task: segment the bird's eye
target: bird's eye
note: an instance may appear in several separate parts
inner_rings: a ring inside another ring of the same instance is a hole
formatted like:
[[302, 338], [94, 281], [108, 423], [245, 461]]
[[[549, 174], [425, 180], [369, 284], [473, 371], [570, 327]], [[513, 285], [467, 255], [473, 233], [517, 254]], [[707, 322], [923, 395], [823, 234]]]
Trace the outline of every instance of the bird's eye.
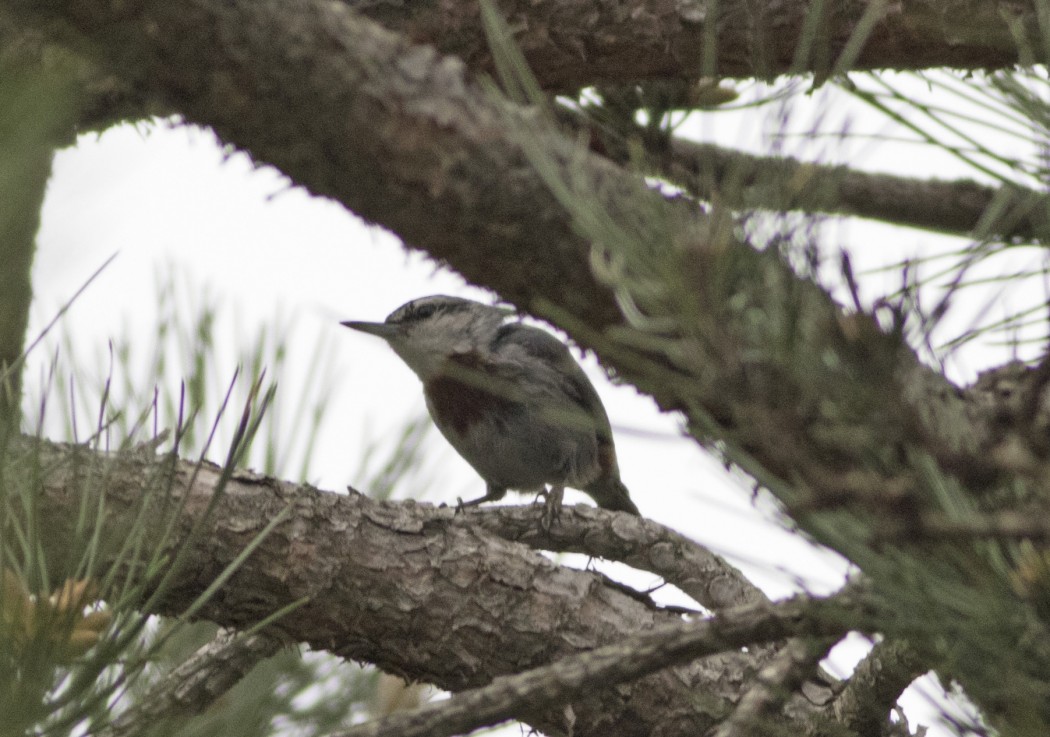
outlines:
[[426, 303], [416, 307], [412, 316], [416, 320], [421, 320], [429, 318], [435, 313], [437, 306], [432, 303]]

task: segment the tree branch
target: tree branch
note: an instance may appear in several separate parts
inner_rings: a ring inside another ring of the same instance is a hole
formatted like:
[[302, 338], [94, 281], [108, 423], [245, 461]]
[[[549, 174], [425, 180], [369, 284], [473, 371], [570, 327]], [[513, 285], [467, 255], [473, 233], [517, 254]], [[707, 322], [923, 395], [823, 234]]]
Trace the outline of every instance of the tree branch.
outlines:
[[819, 664], [829, 649], [843, 633], [839, 631], [835, 636], [812, 639], [796, 637], [788, 641], [772, 660], [759, 671], [751, 688], [745, 692], [730, 717], [719, 726], [714, 737], [744, 737], [768, 734], [772, 720], [780, 721], [779, 710], [792, 694], [817, 671]]
[[[338, 733], [338, 737], [445, 737], [511, 719], [525, 706], [533, 704], [569, 704], [598, 685], [618, 684], [672, 665], [754, 643], [769, 642], [799, 635], [840, 635], [857, 623], [854, 593], [822, 600], [800, 597], [778, 604], [765, 603], [726, 610], [711, 619], [693, 623], [675, 623], [633, 636], [619, 643], [569, 657], [520, 674], [498, 678], [488, 686], [456, 695], [447, 701], [432, 703], [411, 712], [398, 714]], [[851, 623], [846, 624], [845, 611], [853, 615]]]
[[[948, 67], [959, 69], [998, 69], [1021, 62], [1018, 43], [1037, 56], [1042, 48], [1034, 2], [1014, 2], [1007, 13], [999, 12], [1002, 6], [974, 0], [951, 3], [941, 0], [876, 5], [856, 0], [835, 3], [821, 18], [812, 18], [813, 6], [796, 1], [757, 6], [744, 0], [724, 0], [712, 6], [692, 1], [670, 5], [638, 0], [607, 7], [578, 0], [565, 2], [503, 3], [502, 10], [535, 75], [546, 90], [566, 92], [597, 84], [628, 84], [653, 79], [694, 81], [701, 77], [771, 79], [784, 74], [813, 74], [820, 80], [833, 71]], [[491, 57], [476, 3], [427, 4], [357, 0], [346, 5], [419, 44], [431, 44], [443, 53], [461, 57], [476, 71], [492, 73]], [[96, 87], [117, 104], [143, 99], [111, 78]], [[853, 56], [842, 56], [871, 13], [875, 22]], [[822, 28], [818, 35], [811, 34], [814, 26]]]
[[909, 644], [899, 641], [882, 641], [876, 645], [858, 666], [841, 693], [828, 709], [838, 723], [864, 737], [881, 737], [888, 715], [903, 691], [917, 678], [929, 670]]
[[235, 685], [259, 662], [275, 654], [281, 646], [279, 639], [263, 634], [243, 636], [232, 630], [221, 630], [213, 640], [203, 646], [189, 658], [174, 668], [137, 700], [133, 708], [121, 714], [108, 726], [94, 733], [98, 737], [134, 737], [148, 732], [148, 727], [176, 715], [187, 717], [203, 712]]
[[[1045, 194], [1022, 188], [987, 187], [970, 180], [919, 179], [858, 171], [847, 166], [830, 166], [784, 157], [755, 156], [713, 145], [672, 138], [662, 166], [663, 174], [703, 198], [720, 197], [728, 206], [741, 209], [792, 210], [848, 215], [952, 234], [1006, 241], [1044, 242], [1050, 238], [1050, 201]], [[980, 222], [993, 203], [1000, 213], [992, 224]], [[982, 233], [974, 234], [980, 224]]]
[[535, 510], [527, 506], [502, 508], [500, 515], [487, 514], [487, 510], [466, 508], [460, 512], [464, 519], [489, 533], [543, 550], [578, 553], [624, 563], [634, 568], [659, 575], [709, 610], [716, 611], [729, 607], [768, 601], [765, 594], [722, 558], [681, 534], [648, 520], [620, 515], [607, 515], [587, 507], [573, 508], [573, 514], [564, 517], [548, 531], [537, 525]]
[[1050, 538], [1050, 520], [1024, 512], [1008, 510], [986, 514], [970, 511], [959, 514], [950, 514], [932, 512], [923, 514], [911, 522], [898, 525], [889, 525], [875, 531], [871, 541], [875, 544], [898, 540], [919, 540], [936, 541], [992, 538], [1002, 540], [1028, 540], [1034, 542], [1044, 542]]
[[[198, 614], [224, 627], [243, 629], [285, 607], [301, 603], [273, 626], [285, 637], [345, 657], [374, 663], [386, 671], [455, 691], [483, 686], [496, 677], [538, 667], [565, 656], [622, 642], [638, 632], [680, 620], [625, 592], [596, 573], [560, 567], [522, 545], [494, 538], [451, 509], [421, 504], [379, 503], [362, 496], [330, 494], [250, 474], [234, 474], [212, 513], [208, 534], [195, 536], [171, 574], [170, 587], [156, 603], [156, 614], [179, 615], [278, 514], [288, 514]], [[5, 467], [12, 483], [26, 483], [37, 492], [49, 568], [57, 575], [80, 559], [78, 551], [70, 550], [81, 504], [97, 505], [94, 495], [104, 494], [107, 514], [97, 538], [108, 547], [98, 552], [97, 574], [101, 579], [126, 540], [138, 534], [157, 541], [172, 512], [178, 510], [173, 545], [182, 543], [210, 505], [221, 470], [209, 465], [147, 459], [138, 454], [101, 454], [82, 448], [26, 440]], [[728, 653], [659, 672], [616, 688], [595, 687], [573, 703], [577, 736], [605, 734], [610, 719], [617, 722], [621, 736], [649, 734], [659, 726], [670, 734], [692, 734], [711, 727], [754, 669], [757, 656], [739, 652]], [[564, 722], [561, 709], [532, 702], [518, 715], [540, 730], [555, 731]], [[700, 688], [712, 698], [699, 708], [691, 697]], [[561, 518], [570, 520], [577, 512], [566, 507]], [[141, 563], [124, 561], [134, 571], [141, 571]], [[499, 517], [501, 508], [485, 511]]]
[[[591, 148], [622, 166], [635, 165], [632, 143], [641, 142], [645, 148], [647, 162], [659, 175], [701, 200], [718, 201], [736, 210], [802, 211], [854, 216], [940, 232], [1005, 241], [1043, 242], [1050, 239], [1050, 199], [1043, 193], [1021, 187], [991, 187], [969, 180], [920, 179], [861, 171], [845, 165], [829, 165], [783, 156], [762, 156], [677, 137], [665, 131], [655, 131], [638, 124], [634, 112], [645, 105], [638, 95], [625, 95], [627, 102], [605, 100], [602, 105], [577, 109], [561, 106], [557, 107], [558, 120], [589, 137]], [[991, 208], [998, 214], [991, 222], [982, 222]]]
[[[611, 83], [625, 84], [647, 79], [696, 79], [700, 77], [773, 78], [786, 73], [813, 73], [820, 79], [838, 63], [866, 14], [881, 9], [873, 28], [845, 69], [1002, 68], [1018, 62], [1017, 43], [998, 7], [972, 0], [950, 5], [944, 0], [875, 5], [854, 0], [819, 7], [800, 2], [754, 4], [743, 0], [726, 0], [713, 4], [686, 2], [669, 5], [640, 0], [613, 5], [598, 5], [582, 0], [503, 4], [501, 9], [540, 84], [548, 90], [569, 92], [591, 85]], [[434, 44], [441, 52], [461, 56], [473, 69], [491, 72], [491, 56], [475, 3], [428, 4], [356, 0], [352, 7], [419, 43]], [[1028, 31], [1027, 41], [1031, 49], [1041, 49], [1034, 6], [1028, 2], [1010, 6], [1017, 27]], [[816, 21], [822, 32], [815, 38], [805, 29]], [[813, 19], [814, 8], [827, 8], [824, 18]]]

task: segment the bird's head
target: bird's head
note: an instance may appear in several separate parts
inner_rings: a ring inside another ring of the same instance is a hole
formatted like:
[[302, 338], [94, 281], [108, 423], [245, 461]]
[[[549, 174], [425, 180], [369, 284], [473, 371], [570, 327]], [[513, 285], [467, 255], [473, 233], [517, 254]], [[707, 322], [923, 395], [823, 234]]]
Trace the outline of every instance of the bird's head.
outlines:
[[484, 354], [499, 328], [514, 311], [504, 308], [491, 306], [475, 301], [443, 295], [433, 295], [413, 300], [396, 309], [381, 323], [354, 321], [341, 322], [344, 326], [383, 338], [417, 375], [425, 380], [435, 375], [446, 362], [455, 355]]

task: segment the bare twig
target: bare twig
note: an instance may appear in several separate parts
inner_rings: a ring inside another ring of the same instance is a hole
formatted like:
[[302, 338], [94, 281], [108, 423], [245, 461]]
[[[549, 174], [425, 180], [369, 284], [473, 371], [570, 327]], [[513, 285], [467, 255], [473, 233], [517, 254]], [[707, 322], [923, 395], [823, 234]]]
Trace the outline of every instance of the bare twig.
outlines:
[[201, 713], [229, 690], [259, 662], [276, 653], [280, 647], [280, 641], [275, 637], [263, 634], [240, 636], [235, 630], [220, 630], [214, 639], [203, 646], [187, 660], [169, 672], [135, 703], [135, 707], [123, 713], [108, 726], [95, 733], [97, 737], [132, 737], [146, 732], [147, 726], [176, 715], [188, 717]]

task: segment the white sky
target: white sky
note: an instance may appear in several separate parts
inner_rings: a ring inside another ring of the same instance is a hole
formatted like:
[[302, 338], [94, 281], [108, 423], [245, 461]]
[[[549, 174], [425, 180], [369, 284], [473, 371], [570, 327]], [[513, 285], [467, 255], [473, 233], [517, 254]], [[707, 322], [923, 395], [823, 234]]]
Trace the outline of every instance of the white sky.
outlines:
[[[226, 377], [233, 366], [233, 349], [278, 315], [295, 317], [288, 360], [279, 391], [293, 398], [325, 371], [310, 359], [317, 340], [331, 350], [335, 380], [327, 421], [308, 477], [322, 488], [337, 490], [364, 481], [355, 477], [363, 445], [378, 438], [392, 439], [403, 423], [425, 411], [418, 381], [380, 341], [339, 327], [339, 319], [381, 319], [406, 300], [435, 292], [490, 300], [490, 296], [414, 254], [406, 254], [394, 237], [363, 224], [336, 204], [307, 196], [271, 169], [255, 169], [242, 155], [225, 155], [208, 132], [162, 125], [138, 129], [126, 126], [83, 139], [58, 156], [46, 203], [34, 273], [36, 296], [29, 335], [35, 336], [54, 313], [113, 252], [119, 255], [63, 319], [78, 354], [105, 367], [107, 340], [129, 334], [148, 343], [157, 320], [156, 275], [168, 270], [183, 278], [188, 296], [206, 288], [219, 299], [217, 339], [231, 347]], [[845, 570], [842, 561], [776, 526], [770, 504], [753, 505], [747, 482], [729, 477], [717, 461], [680, 435], [676, 418], [658, 413], [652, 402], [629, 387], [612, 386], [589, 358], [585, 363], [615, 426], [622, 475], [643, 514], [685, 533], [732, 560], [774, 597], [804, 588], [822, 593], [837, 587]], [[801, 157], [815, 152], [865, 168], [922, 176], [934, 171], [942, 178], [974, 175], [953, 159], [912, 145], [873, 141], [864, 134], [899, 135], [883, 118], [838, 94], [830, 104], [819, 94], [797, 101], [790, 128], [801, 134], [820, 123], [821, 131], [851, 130], [849, 141], [825, 136], [811, 145], [802, 134], [784, 140], [784, 149]], [[824, 230], [832, 244], [849, 245], [859, 270], [944, 247], [951, 240], [859, 221], [835, 221]], [[687, 127], [694, 136], [758, 152], [769, 151], [773, 132], [781, 129], [776, 106], [697, 116]], [[435, 431], [428, 437], [429, 501], [450, 502], [482, 493], [480, 480]], [[963, 380], [1009, 356], [1009, 349], [981, 346], [964, 354], [951, 368]], [[29, 406], [39, 403], [39, 377], [53, 349], [38, 351], [28, 375]], [[931, 723], [925, 696], [912, 693], [906, 704], [912, 718]], [[866, 299], [898, 280], [896, 274], [865, 277]], [[864, 651], [859, 643], [841, 650], [844, 668]], [[1030, 265], [1034, 256], [1026, 251], [1015, 258]], [[993, 312], [1017, 306], [993, 303]], [[510, 494], [508, 504], [530, 500]], [[567, 497], [569, 503], [586, 500], [581, 494]], [[918, 84], [914, 94], [933, 94]]]

